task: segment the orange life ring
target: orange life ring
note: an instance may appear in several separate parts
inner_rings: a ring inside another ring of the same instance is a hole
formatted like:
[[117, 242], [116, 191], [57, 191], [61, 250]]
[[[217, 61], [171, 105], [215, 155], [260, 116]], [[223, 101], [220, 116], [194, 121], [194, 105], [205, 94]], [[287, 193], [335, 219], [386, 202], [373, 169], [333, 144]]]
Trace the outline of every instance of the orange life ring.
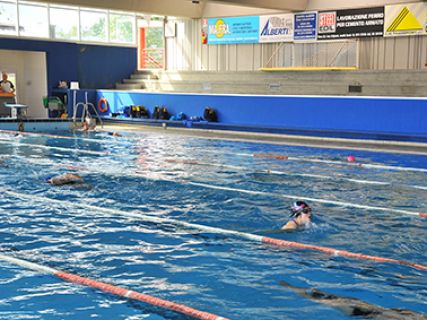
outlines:
[[106, 98], [101, 98], [98, 102], [97, 106], [99, 111], [103, 113], [106, 112], [107, 112], [109, 106], [108, 102]]

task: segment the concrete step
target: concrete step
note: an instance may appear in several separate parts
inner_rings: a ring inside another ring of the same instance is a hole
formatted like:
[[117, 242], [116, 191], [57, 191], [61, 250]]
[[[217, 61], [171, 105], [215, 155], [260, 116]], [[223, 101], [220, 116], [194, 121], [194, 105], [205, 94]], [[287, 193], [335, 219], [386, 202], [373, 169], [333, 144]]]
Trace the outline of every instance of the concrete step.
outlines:
[[157, 79], [159, 78], [158, 75], [154, 74], [147, 74], [141, 73], [143, 74], [137, 73], [133, 73], [132, 75], [131, 73], [130, 79], [143, 79], [141, 80], [148, 79]]
[[363, 70], [361, 71], [283, 71], [279, 72], [247, 71], [234, 72], [172, 71], [161, 71], [137, 72], [131, 75], [130, 79], [124, 79], [122, 84], [117, 84], [117, 89], [145, 89], [152, 92], [184, 92], [195, 93], [260, 94], [307, 95], [329, 95], [394, 96], [427, 96], [427, 73], [423, 70], [405, 70], [404, 72], [397, 70], [371, 71]]
[[410, 86], [390, 85], [383, 85], [379, 84], [370, 86], [362, 86], [361, 92], [350, 91], [348, 84], [342, 83], [326, 83], [322, 85], [314, 84], [310, 86], [303, 86], [297, 83], [283, 85], [279, 84], [275, 85], [261, 85], [257, 83], [247, 84], [249, 83], [212, 83], [208, 84], [181, 82], [159, 82], [146, 84], [145, 89], [152, 92], [184, 92], [189, 93], [244, 94], [290, 95], [344, 95], [377, 96], [402, 96], [415, 97], [426, 96], [427, 89], [427, 85]]
[[126, 90], [131, 90], [140, 89], [144, 89], [144, 85], [143, 84], [125, 83], [116, 83], [115, 87], [117, 88], [115, 89]]
[[178, 80], [184, 81], [185, 80], [220, 81], [226, 79], [234, 79], [238, 80], [247, 79], [261, 79], [265, 80], [270, 79], [284, 79], [293, 80], [297, 79], [301, 80], [308, 79], [320, 81], [335, 79], [340, 81], [345, 80], [368, 80], [373, 82], [378, 81], [396, 82], [409, 81], [427, 81], [427, 72], [423, 70], [406, 70], [403, 72], [398, 70], [372, 71], [362, 71], [286, 71], [274, 72], [254, 71], [226, 72], [220, 72], [182, 71], [159, 71], [157, 75], [159, 79]]

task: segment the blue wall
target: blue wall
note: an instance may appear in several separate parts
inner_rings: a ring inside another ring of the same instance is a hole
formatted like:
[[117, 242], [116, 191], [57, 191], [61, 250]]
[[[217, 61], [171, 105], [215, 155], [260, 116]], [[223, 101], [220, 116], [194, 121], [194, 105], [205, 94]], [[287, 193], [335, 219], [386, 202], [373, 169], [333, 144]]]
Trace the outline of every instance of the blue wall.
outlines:
[[344, 132], [354, 132], [393, 135], [402, 135], [427, 137], [427, 98], [358, 97], [326, 96], [267, 96], [233, 95], [182, 94], [130, 93], [108, 90], [98, 90], [97, 99], [104, 97], [108, 100], [110, 107], [110, 112], [118, 112], [126, 105], [144, 105], [152, 112], [155, 105], [166, 105], [171, 115], [182, 111], [188, 116], [202, 116], [205, 107], [210, 106], [216, 109], [218, 113], [219, 121], [224, 124], [262, 127], [267, 128], [282, 128], [304, 130], [326, 130]]
[[52, 88], [55, 88], [60, 80], [73, 81], [78, 81], [80, 84], [80, 88], [94, 89], [99, 88], [114, 88], [114, 84], [129, 76], [137, 67], [137, 48], [77, 44], [64, 42], [42, 41], [23, 39], [6, 39], [4, 38], [0, 40], [0, 49], [31, 51], [41, 51], [47, 53], [47, 70], [49, 94], [50, 96]]

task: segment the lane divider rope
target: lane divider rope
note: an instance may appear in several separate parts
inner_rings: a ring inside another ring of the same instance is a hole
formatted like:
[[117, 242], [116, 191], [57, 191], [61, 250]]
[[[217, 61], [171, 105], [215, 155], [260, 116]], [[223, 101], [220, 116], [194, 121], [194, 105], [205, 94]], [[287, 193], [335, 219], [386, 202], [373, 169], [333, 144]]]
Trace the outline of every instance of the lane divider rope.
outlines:
[[374, 164], [363, 163], [355, 162], [349, 162], [329, 160], [318, 159], [297, 157], [283, 155], [267, 154], [251, 154], [239, 153], [238, 156], [263, 158], [279, 160], [286, 160], [319, 163], [335, 165], [342, 165], [358, 167], [364, 168], [381, 169], [396, 171], [401, 171], [422, 172], [426, 173], [427, 169], [423, 168], [407, 167], [386, 165]]
[[110, 209], [86, 204], [54, 199], [32, 195], [27, 195], [12, 191], [6, 188], [1, 188], [2, 193], [20, 199], [24, 199], [41, 202], [45, 204], [47, 202], [54, 203], [61, 207], [78, 207], [90, 210], [87, 212], [103, 212], [114, 215], [119, 215], [147, 222], [165, 224], [170, 224], [187, 228], [215, 234], [219, 234], [231, 236], [252, 241], [253, 242], [269, 244], [284, 248], [292, 248], [318, 251], [332, 255], [362, 260], [366, 260], [383, 263], [387, 263], [408, 266], [420, 270], [427, 271], [427, 266], [420, 264], [407, 261], [381, 257], [352, 252], [344, 250], [340, 250], [333, 248], [301, 243], [292, 241], [288, 241], [249, 233], [231, 230], [191, 223], [168, 218], [161, 218], [156, 216], [152, 216], [138, 212], [128, 212], [116, 209]]
[[0, 260], [45, 274], [52, 275], [65, 281], [101, 290], [102, 291], [126, 298], [139, 301], [189, 316], [190, 316], [196, 319], [207, 320], [228, 320], [228, 319], [214, 314], [192, 308], [182, 304], [180, 304], [128, 289], [118, 286], [95, 280], [41, 265], [36, 263], [21, 259], [0, 254]]

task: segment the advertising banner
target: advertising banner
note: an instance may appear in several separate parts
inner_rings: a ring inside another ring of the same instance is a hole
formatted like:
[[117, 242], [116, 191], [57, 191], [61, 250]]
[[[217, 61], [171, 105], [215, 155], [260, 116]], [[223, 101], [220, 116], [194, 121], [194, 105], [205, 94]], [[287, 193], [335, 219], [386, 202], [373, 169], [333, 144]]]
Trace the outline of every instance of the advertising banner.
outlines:
[[301, 40], [316, 40], [317, 36], [317, 12], [303, 12], [301, 13], [296, 13], [294, 16], [294, 40], [298, 41]]
[[328, 40], [361, 37], [369, 37], [382, 36], [384, 28], [384, 7], [376, 7], [372, 8], [365, 8], [319, 12], [318, 34], [317, 39], [322, 40]]
[[294, 14], [284, 14], [282, 15], [278, 15], [260, 16], [259, 43], [276, 42], [288, 42], [293, 41], [294, 29]]
[[394, 5], [385, 6], [385, 14], [384, 35], [385, 37], [392, 36], [425, 35], [427, 34], [427, 2], [418, 2], [418, 3]]
[[243, 17], [215, 18], [208, 18], [208, 27], [207, 44], [225, 44], [248, 43], [257, 43], [259, 40], [259, 16], [247, 16]]

